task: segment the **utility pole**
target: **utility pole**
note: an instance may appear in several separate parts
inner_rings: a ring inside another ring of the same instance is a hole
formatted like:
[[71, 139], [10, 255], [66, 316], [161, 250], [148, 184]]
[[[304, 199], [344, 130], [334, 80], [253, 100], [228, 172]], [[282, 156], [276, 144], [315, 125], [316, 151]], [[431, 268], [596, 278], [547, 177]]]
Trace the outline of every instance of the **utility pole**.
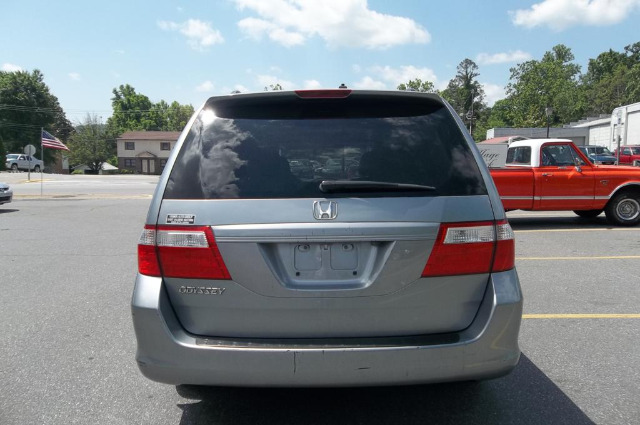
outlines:
[[550, 116], [551, 116], [553, 112], [553, 108], [548, 106], [548, 107], [545, 108], [545, 112], [547, 125], [546, 134], [546, 138], [549, 138], [550, 120]]
[[474, 90], [472, 87], [471, 92], [471, 106], [470, 110], [467, 114], [467, 118], [469, 119], [469, 133], [472, 134], [472, 129], [474, 114], [473, 116], [474, 96]]

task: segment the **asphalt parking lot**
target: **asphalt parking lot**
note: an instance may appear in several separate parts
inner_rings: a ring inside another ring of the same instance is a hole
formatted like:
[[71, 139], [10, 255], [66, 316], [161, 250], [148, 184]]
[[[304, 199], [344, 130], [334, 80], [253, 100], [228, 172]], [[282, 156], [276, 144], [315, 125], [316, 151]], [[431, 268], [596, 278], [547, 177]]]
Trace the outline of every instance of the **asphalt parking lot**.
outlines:
[[640, 228], [612, 228], [602, 216], [586, 222], [570, 213], [508, 213], [516, 235], [516, 261], [526, 302], [520, 340], [523, 355], [517, 368], [510, 376], [486, 382], [381, 388], [295, 390], [173, 387], [148, 381], [139, 374], [134, 360], [135, 342], [130, 318], [129, 303], [136, 266], [136, 245], [157, 177], [133, 176], [50, 176], [43, 184], [44, 196], [40, 197], [38, 183], [1, 173], [0, 181], [10, 181], [16, 195], [13, 203], [0, 206], [0, 286], [2, 290], [0, 315], [3, 331], [0, 335], [0, 423], [5, 424], [302, 424], [426, 424], [637, 424], [640, 417], [640, 349]]

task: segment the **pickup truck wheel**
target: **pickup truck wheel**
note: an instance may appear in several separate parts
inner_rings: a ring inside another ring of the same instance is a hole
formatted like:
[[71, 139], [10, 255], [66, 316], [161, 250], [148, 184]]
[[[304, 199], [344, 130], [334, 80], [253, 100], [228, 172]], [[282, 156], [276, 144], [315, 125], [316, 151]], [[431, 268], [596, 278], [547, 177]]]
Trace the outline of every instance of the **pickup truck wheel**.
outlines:
[[635, 166], [640, 166], [640, 160], [634, 160], [632, 165]]
[[38, 165], [37, 164], [34, 168], [34, 172], [40, 172], [40, 166]]
[[640, 223], [640, 195], [632, 193], [621, 193], [614, 196], [607, 205], [605, 211], [608, 220], [615, 224], [626, 226], [632, 226]]
[[601, 209], [594, 209], [592, 210], [574, 210], [573, 212], [580, 217], [585, 218], [594, 218], [601, 214], [603, 210]]
[[12, 164], [11, 166], [11, 170], [14, 171], [18, 171], [18, 165], [16, 164]]

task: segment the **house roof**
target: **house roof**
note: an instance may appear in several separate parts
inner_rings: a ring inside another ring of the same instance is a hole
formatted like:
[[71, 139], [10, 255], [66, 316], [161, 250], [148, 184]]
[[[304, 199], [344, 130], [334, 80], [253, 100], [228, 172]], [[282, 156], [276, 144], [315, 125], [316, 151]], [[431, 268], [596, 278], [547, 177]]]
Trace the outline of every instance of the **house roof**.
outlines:
[[517, 136], [503, 136], [485, 140], [478, 143], [485, 144], [501, 144], [505, 143], [508, 144], [512, 142], [526, 139], [528, 138], [523, 136], [519, 136], [515, 135]]
[[182, 132], [162, 131], [130, 131], [124, 133], [118, 137], [118, 140], [148, 140], [171, 141], [177, 141], [181, 133]]

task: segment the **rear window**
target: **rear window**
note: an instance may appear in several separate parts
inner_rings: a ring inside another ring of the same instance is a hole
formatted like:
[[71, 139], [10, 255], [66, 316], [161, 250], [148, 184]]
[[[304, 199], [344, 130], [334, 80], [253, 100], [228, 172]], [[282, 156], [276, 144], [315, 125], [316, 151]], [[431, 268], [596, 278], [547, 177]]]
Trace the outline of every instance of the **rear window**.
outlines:
[[523, 146], [519, 147], [513, 147], [508, 149], [506, 163], [509, 164], [513, 164], [530, 165], [531, 161], [531, 147], [527, 146]]
[[[182, 146], [170, 174], [164, 197], [170, 199], [222, 199], [413, 196], [442, 196], [486, 194], [486, 188], [478, 167], [468, 145], [455, 121], [446, 108], [432, 100], [404, 102], [397, 99], [383, 101], [356, 97], [342, 100], [295, 100], [268, 102], [263, 105], [252, 103], [209, 104], [199, 113]], [[357, 188], [336, 193], [323, 193], [319, 187], [321, 182], [330, 180], [349, 181], [367, 181], [432, 186], [435, 190], [425, 191], [369, 190], [359, 193]]]

